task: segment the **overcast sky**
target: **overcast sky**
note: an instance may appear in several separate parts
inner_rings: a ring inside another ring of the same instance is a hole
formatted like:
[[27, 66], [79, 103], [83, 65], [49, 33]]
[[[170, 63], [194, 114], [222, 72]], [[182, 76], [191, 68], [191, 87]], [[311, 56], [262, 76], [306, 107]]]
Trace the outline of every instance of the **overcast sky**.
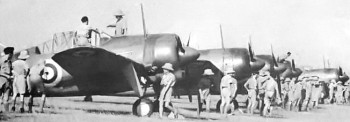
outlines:
[[318, 68], [323, 67], [322, 56], [324, 55], [330, 62], [332, 67], [343, 66], [349, 73], [350, 69], [349, 57], [350, 35], [350, 0], [209, 0], [116, 0], [24, 0], [0, 0], [0, 43], [21, 49], [38, 44], [51, 38], [54, 33], [58, 32], [74, 30], [79, 26], [81, 17], [85, 15], [89, 17], [91, 25], [100, 29], [110, 32], [112, 32], [104, 27], [113, 22], [114, 18], [111, 14], [118, 9], [122, 9], [127, 14], [126, 17], [128, 24], [129, 34], [142, 34], [142, 25], [140, 9], [140, 3], [143, 3], [144, 7], [148, 33], [177, 33], [185, 44], [187, 42], [189, 34], [191, 33], [191, 39], [190, 46], [200, 49], [221, 48], [219, 25], [222, 24], [225, 47], [246, 47], [251, 34], [254, 51], [258, 54], [270, 54], [270, 45], [272, 44], [276, 54], [281, 54], [290, 51], [298, 65], [307, 65]]

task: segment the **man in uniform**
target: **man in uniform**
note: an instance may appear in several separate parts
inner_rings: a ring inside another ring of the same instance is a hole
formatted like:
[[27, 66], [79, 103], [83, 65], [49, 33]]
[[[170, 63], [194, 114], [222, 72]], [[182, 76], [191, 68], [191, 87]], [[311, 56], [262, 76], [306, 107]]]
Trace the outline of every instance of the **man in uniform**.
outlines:
[[78, 28], [76, 32], [77, 39], [74, 46], [77, 47], [90, 47], [91, 45], [91, 34], [93, 30], [95, 33], [99, 33], [98, 28], [94, 29], [89, 25], [89, 21], [87, 16], [83, 16], [81, 19], [81, 24]]
[[302, 98], [303, 82], [301, 81], [309, 79], [308, 78], [308, 77], [304, 77], [300, 79], [299, 79], [297, 83], [295, 83], [293, 93], [292, 108], [295, 110], [293, 111], [298, 111], [300, 110], [299, 105], [300, 107], [300, 103], [302, 99]]
[[323, 81], [319, 81], [319, 77], [318, 76], [314, 76], [314, 83], [312, 85], [312, 89], [311, 104], [309, 106], [313, 108], [317, 108], [318, 106], [319, 99], [321, 98], [322, 87], [323, 87], [321, 82]]
[[350, 89], [350, 82], [348, 79], [348, 81], [344, 83], [345, 91], [344, 95], [345, 101], [345, 103], [349, 103]]
[[336, 80], [332, 79], [330, 83], [328, 84], [329, 92], [329, 103], [334, 103], [335, 99], [334, 101], [334, 90], [337, 84], [336, 85]]
[[[212, 77], [214, 74], [212, 70], [210, 69], [205, 69], [203, 75], [203, 76], [200, 80], [198, 85], [200, 98], [201, 99], [199, 104], [206, 104], [206, 111], [209, 112], [210, 112], [210, 88], [214, 83], [214, 79]], [[201, 110], [203, 108], [199, 108], [201, 112]]]
[[286, 107], [286, 103], [287, 103], [289, 98], [288, 94], [290, 90], [289, 87], [289, 86], [291, 79], [289, 78], [285, 78], [284, 82], [281, 86], [282, 100], [283, 101], [282, 104], [284, 105], [282, 105], [284, 109]]
[[171, 63], [166, 63], [162, 66], [164, 73], [160, 84], [162, 87], [159, 99], [159, 110], [160, 118], [164, 117], [163, 116], [163, 105], [164, 103], [165, 107], [172, 111], [175, 115], [175, 118], [177, 118], [178, 113], [174, 105], [172, 106], [169, 105], [171, 101], [172, 91], [173, 93], [173, 87], [176, 81], [175, 76], [172, 72], [174, 71], [173, 67]]
[[344, 89], [341, 81], [338, 81], [337, 84], [336, 88], [337, 90], [335, 94], [336, 102], [338, 104], [342, 104], [343, 102], [343, 97]]
[[13, 95], [12, 99], [13, 103], [12, 111], [15, 111], [16, 98], [19, 93], [20, 95], [20, 99], [21, 105], [20, 112], [23, 113], [24, 111], [24, 95], [26, 91], [27, 83], [27, 82], [26, 78], [29, 72], [29, 67], [27, 63], [26, 64], [25, 60], [30, 57], [29, 56], [27, 51], [21, 51], [19, 56], [18, 57], [19, 60], [14, 61], [13, 64], [14, 84], [13, 82]]
[[244, 86], [248, 92], [248, 103], [247, 108], [248, 114], [253, 114], [254, 112], [257, 96], [257, 84], [258, 86], [257, 79], [257, 73], [253, 73], [252, 75], [247, 81], [244, 85]]
[[292, 106], [294, 105], [292, 105], [294, 98], [295, 83], [297, 79], [295, 76], [294, 79], [293, 77], [288, 85], [288, 90], [290, 90], [286, 93], [288, 94], [287, 97], [288, 95], [287, 104], [286, 102], [287, 106], [286, 109], [290, 111], [292, 110]]
[[304, 111], [308, 111], [306, 110], [310, 107], [308, 105], [311, 97], [312, 89], [312, 85], [314, 81], [313, 77], [309, 77], [311, 78], [303, 79], [302, 82], [302, 87], [303, 85], [302, 91], [305, 91], [301, 93], [305, 93], [305, 98], [303, 99], [302, 110]]
[[226, 116], [227, 118], [227, 113], [230, 106], [230, 103], [232, 107], [233, 105], [231, 112], [235, 111], [234, 110], [234, 108], [233, 104], [231, 104], [231, 102], [234, 98], [236, 93], [237, 87], [237, 81], [234, 77], [234, 75], [235, 71], [233, 69], [229, 69], [225, 71], [225, 75], [221, 80], [220, 86], [221, 96], [220, 112], [221, 114]]
[[3, 51], [4, 55], [1, 57], [0, 66], [0, 94], [1, 96], [0, 101], [0, 105], [4, 104], [3, 108], [4, 106], [5, 111], [8, 111], [8, 102], [10, 93], [12, 89], [12, 77], [13, 79], [12, 72], [12, 61], [11, 61], [13, 54], [14, 48], [12, 47], [6, 47]]
[[284, 63], [282, 62], [286, 61], [287, 58], [290, 57], [291, 53], [289, 52], [286, 53], [288, 54], [285, 54], [279, 57], [281, 57], [279, 60], [280, 63]]
[[[263, 85], [262, 87], [265, 91], [265, 95], [264, 99], [265, 107], [264, 105], [263, 115], [266, 116], [267, 116], [268, 111], [270, 116], [272, 112], [271, 104], [273, 99], [274, 99], [274, 95], [276, 92], [277, 101], [280, 101], [281, 99], [280, 100], [280, 95], [278, 91], [278, 85], [276, 81], [271, 77], [269, 72], [264, 72], [266, 73], [265, 77], [267, 77], [267, 79]], [[276, 102], [278, 103], [280, 102]]]
[[127, 34], [127, 29], [126, 22], [124, 18], [125, 13], [124, 15], [123, 11], [119, 10], [118, 10], [114, 13], [115, 19], [116, 17], [116, 22], [107, 26], [107, 27], [111, 28], [115, 28], [115, 33], [114, 31], [115, 37], [124, 36]]

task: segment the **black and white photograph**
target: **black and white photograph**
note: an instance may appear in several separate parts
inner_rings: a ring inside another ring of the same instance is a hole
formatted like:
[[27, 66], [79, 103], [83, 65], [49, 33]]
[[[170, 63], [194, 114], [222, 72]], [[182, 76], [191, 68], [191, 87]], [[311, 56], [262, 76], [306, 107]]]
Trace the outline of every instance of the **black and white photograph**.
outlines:
[[345, 0], [0, 0], [0, 122], [7, 122], [186, 122], [230, 122], [350, 122], [350, 83], [348, 73], [350, 73], [350, 20], [350, 0]]

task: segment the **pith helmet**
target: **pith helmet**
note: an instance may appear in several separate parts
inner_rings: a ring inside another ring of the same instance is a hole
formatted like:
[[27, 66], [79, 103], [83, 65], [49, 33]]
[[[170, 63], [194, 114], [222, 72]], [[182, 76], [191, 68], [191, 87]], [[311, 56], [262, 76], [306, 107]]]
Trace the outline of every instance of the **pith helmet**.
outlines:
[[21, 51], [19, 57], [18, 55], [18, 59], [25, 59], [29, 58], [28, 52], [25, 50], [23, 51]]
[[173, 68], [173, 65], [170, 63], [166, 63], [161, 67], [164, 69], [166, 69], [171, 71], [175, 70]]
[[116, 16], [124, 16], [124, 12], [120, 10], [118, 10], [114, 12], [113, 15]]
[[214, 75], [213, 71], [210, 69], [205, 69], [203, 75]]

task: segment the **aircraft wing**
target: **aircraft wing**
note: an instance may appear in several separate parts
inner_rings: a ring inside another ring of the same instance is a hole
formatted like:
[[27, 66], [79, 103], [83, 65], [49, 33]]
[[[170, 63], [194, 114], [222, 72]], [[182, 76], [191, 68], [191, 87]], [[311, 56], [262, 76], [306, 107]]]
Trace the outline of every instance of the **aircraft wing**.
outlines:
[[121, 56], [100, 48], [81, 47], [66, 50], [56, 54], [50, 59], [45, 60], [45, 68], [44, 72], [46, 73], [44, 83], [46, 91], [53, 96], [63, 96], [84, 95], [88, 94], [93, 95], [104, 95], [121, 92], [133, 90], [136, 92], [139, 97], [143, 96], [140, 79], [143, 77], [147, 79], [147, 73], [143, 65], [137, 63], [131, 60]]

